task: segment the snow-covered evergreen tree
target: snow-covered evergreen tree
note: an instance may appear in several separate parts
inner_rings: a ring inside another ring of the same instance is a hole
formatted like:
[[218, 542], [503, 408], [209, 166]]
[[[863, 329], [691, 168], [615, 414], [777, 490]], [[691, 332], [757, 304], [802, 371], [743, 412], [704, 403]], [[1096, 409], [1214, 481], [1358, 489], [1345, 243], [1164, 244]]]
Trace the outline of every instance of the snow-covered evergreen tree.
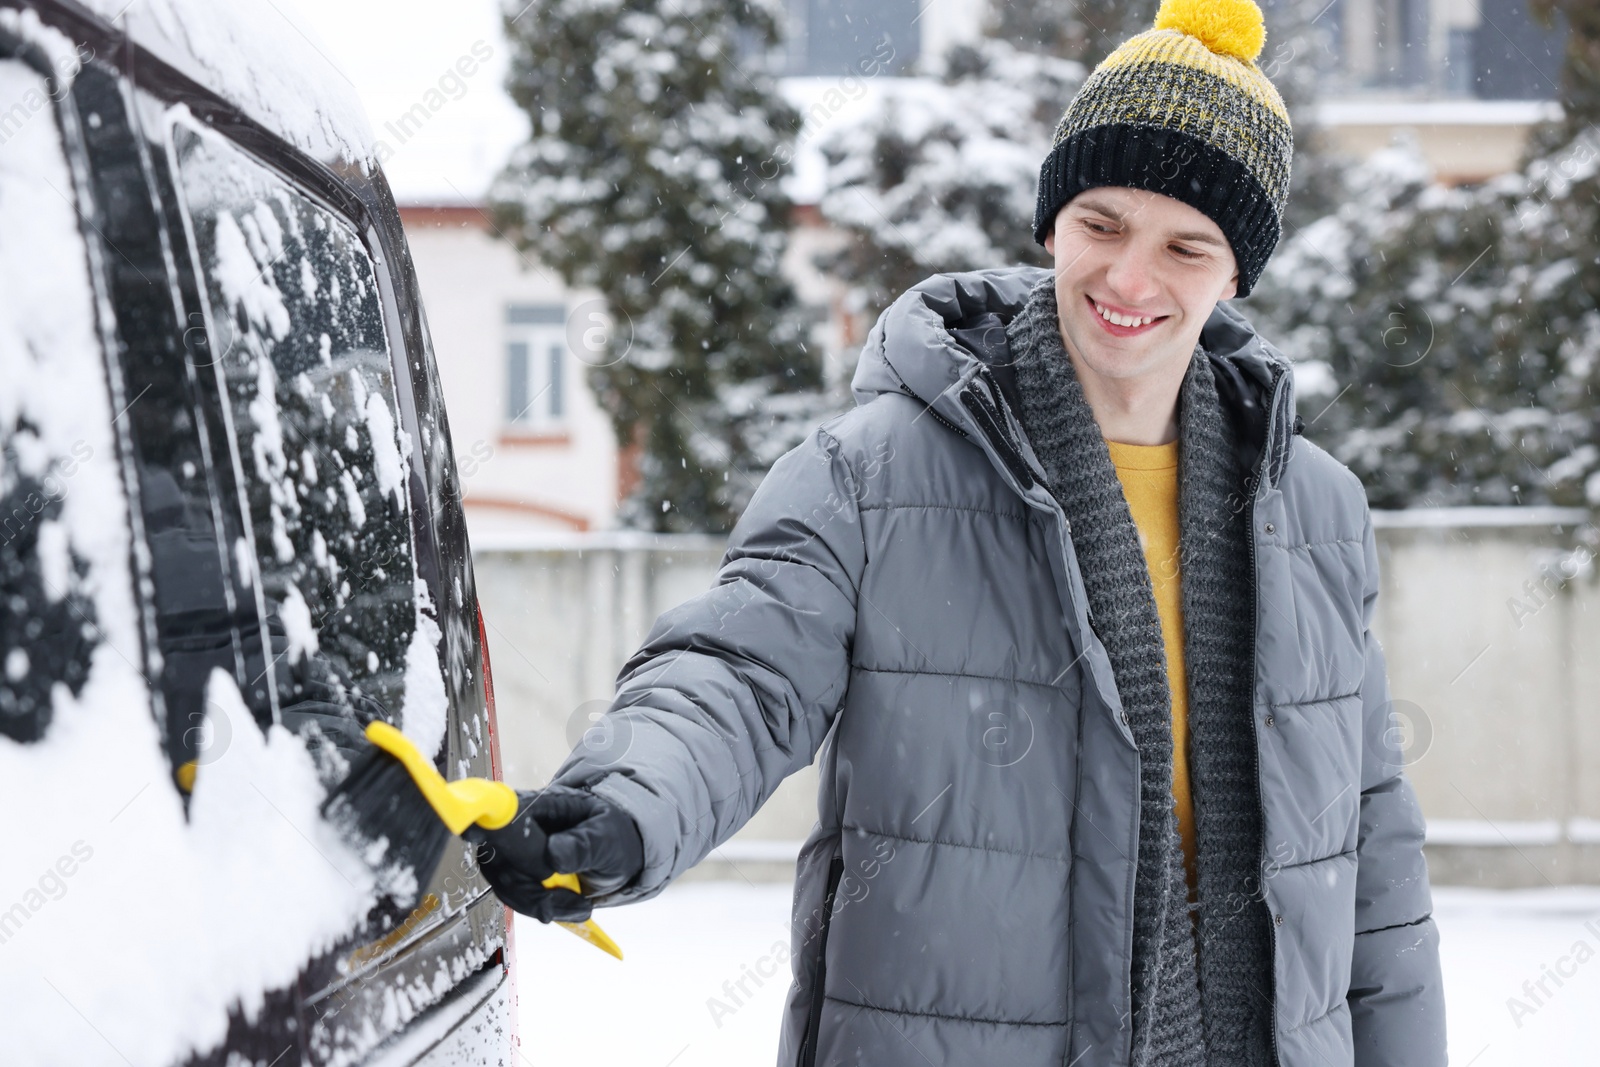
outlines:
[[922, 62], [920, 76], [882, 84], [881, 105], [831, 132], [819, 146], [829, 168], [820, 208], [825, 219], [850, 237], [838, 251], [818, 257], [818, 267], [852, 286], [851, 310], [871, 319], [906, 289], [934, 273], [1022, 263], [1048, 264], [1048, 257], [1031, 239], [1037, 173], [1063, 108], [1080, 86], [1084, 69], [1077, 63], [1021, 50], [1001, 40], [985, 39]]
[[1528, 0], [1529, 11], [1547, 28], [1554, 28], [1558, 22], [1564, 22], [1568, 29], [1561, 79], [1560, 94], [1564, 113], [1562, 121], [1537, 129], [1528, 146], [1528, 158], [1536, 158], [1576, 138], [1583, 129], [1600, 125], [1600, 5], [1590, 0]]
[[1589, 124], [1561, 136], [1559, 129], [1541, 133], [1545, 147], [1518, 170], [1471, 189], [1437, 185], [1414, 143], [1385, 150], [1349, 172], [1342, 205], [1292, 237], [1271, 263], [1248, 309], [1264, 331], [1299, 362], [1297, 375], [1324, 406], [1302, 403], [1310, 436], [1351, 466], [1365, 483], [1373, 506], [1548, 503], [1600, 505], [1600, 279], [1595, 238], [1600, 232], [1600, 130]]
[[623, 444], [637, 444], [641, 482], [622, 508], [623, 523], [663, 531], [726, 531], [769, 466], [823, 414], [820, 357], [804, 345], [808, 326], [780, 267], [792, 208], [778, 181], [801, 125], [800, 114], [779, 95], [768, 60], [777, 47], [782, 9], [778, 0], [540, 0], [525, 6], [519, 0], [505, 16], [512, 57], [508, 88], [532, 121], [532, 139], [517, 150], [493, 189], [497, 220], [507, 237], [559, 272], [568, 285], [599, 290], [616, 325], [597, 353], [578, 353], [591, 361], [590, 379]]

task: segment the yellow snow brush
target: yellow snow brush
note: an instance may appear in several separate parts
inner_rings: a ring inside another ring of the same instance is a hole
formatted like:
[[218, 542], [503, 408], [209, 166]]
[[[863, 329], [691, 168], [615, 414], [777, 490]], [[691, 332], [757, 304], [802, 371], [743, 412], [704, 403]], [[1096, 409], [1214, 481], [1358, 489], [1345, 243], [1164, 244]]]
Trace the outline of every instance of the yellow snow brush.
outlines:
[[[328, 804], [340, 798], [369, 817], [379, 809], [387, 809], [388, 817], [382, 819], [383, 836], [401, 843], [395, 851], [404, 856], [418, 872], [418, 881], [426, 881], [442, 856], [446, 837], [426, 827], [431, 823], [459, 836], [473, 824], [488, 831], [506, 827], [517, 815], [519, 800], [516, 790], [501, 782], [478, 777], [446, 781], [434, 766], [399, 729], [383, 721], [374, 721], [365, 728], [365, 736], [375, 748], [362, 756]], [[580, 923], [558, 922], [561, 926], [618, 959], [624, 958], [621, 948], [591, 919]], [[582, 893], [577, 875], [557, 872], [540, 883], [546, 888], [562, 888]], [[436, 819], [426, 819], [402, 810], [409, 805], [404, 794], [419, 795]], [[408, 780], [416, 789], [405, 788], [399, 779]]]

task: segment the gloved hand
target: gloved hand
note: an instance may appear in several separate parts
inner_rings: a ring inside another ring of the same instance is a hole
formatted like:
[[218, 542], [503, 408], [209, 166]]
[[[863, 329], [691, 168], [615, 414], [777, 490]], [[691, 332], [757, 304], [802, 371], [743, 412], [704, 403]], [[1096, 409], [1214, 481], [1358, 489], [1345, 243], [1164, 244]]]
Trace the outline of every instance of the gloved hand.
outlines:
[[511, 823], [495, 831], [470, 826], [462, 837], [475, 845], [479, 868], [500, 900], [518, 912], [546, 922], [580, 922], [590, 917], [592, 907], [584, 896], [562, 888], [545, 888], [541, 883], [556, 872], [576, 873], [587, 892], [608, 892], [628, 884], [643, 868], [643, 843], [632, 817], [606, 800], [586, 790], [552, 785], [542, 790], [519, 793], [518, 813]]

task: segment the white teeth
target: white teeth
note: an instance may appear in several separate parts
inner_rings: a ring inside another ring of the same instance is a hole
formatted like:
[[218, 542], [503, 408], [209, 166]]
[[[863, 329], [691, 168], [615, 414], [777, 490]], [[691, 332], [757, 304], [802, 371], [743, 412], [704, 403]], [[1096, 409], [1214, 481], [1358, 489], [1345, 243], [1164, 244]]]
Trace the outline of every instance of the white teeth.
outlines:
[[1110, 311], [1096, 302], [1094, 306], [1104, 318], [1116, 325], [1127, 327], [1136, 326], [1141, 326], [1153, 321], [1153, 317], [1139, 318], [1124, 316], [1118, 313]]

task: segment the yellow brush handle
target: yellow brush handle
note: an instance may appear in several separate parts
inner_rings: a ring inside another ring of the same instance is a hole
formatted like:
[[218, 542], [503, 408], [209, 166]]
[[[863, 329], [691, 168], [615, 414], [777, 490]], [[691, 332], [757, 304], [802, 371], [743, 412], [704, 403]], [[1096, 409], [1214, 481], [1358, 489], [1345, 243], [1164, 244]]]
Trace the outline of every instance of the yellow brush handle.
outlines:
[[[421, 793], [448, 829], [458, 837], [468, 826], [475, 824], [487, 830], [502, 829], [515, 818], [518, 806], [517, 792], [504, 783], [481, 778], [468, 778], [447, 782], [434, 766], [401, 731], [386, 722], [374, 721], [366, 727], [365, 734], [369, 741], [398, 760], [407, 770]], [[590, 919], [580, 923], [559, 923], [564, 927], [617, 958], [622, 959], [621, 948]], [[547, 888], [565, 888], [581, 894], [581, 887], [576, 874], [557, 873], [541, 883]]]
[[515, 791], [503, 783], [482, 779], [468, 779], [447, 783], [434, 766], [401, 731], [386, 722], [374, 721], [366, 727], [365, 733], [369, 741], [398, 760], [407, 770], [421, 793], [448, 829], [458, 837], [469, 825], [477, 823], [487, 829], [498, 829], [508, 824], [516, 815], [517, 799]]

